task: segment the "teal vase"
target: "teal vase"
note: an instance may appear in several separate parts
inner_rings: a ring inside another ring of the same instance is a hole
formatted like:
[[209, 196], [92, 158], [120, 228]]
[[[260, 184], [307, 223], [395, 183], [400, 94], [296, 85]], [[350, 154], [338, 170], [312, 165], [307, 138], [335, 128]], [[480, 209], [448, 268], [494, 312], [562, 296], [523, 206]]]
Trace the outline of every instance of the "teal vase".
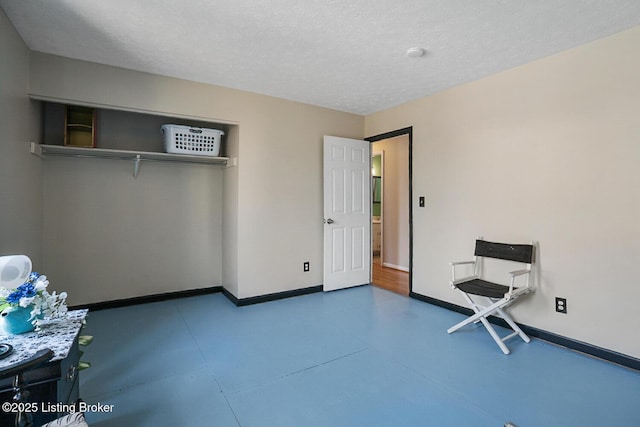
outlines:
[[11, 306], [3, 310], [0, 316], [3, 329], [6, 333], [15, 335], [33, 331], [35, 327], [30, 320], [32, 308], [15, 307]]

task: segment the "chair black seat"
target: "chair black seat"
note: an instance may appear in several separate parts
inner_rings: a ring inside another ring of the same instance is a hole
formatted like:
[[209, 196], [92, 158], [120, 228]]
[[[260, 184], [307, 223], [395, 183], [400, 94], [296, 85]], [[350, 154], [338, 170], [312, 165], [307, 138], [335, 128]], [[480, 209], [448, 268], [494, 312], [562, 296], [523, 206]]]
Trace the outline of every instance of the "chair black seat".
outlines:
[[502, 285], [479, 279], [474, 279], [458, 284], [456, 287], [466, 293], [481, 296], [492, 298], [503, 298], [505, 293], [509, 292], [509, 286]]

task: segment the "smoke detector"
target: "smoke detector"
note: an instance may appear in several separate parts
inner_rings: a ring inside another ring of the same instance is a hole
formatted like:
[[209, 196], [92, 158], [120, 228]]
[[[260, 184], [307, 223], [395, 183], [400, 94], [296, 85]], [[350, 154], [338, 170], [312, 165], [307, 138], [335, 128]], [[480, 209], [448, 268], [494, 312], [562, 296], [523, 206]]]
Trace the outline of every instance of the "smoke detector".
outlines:
[[426, 52], [425, 49], [418, 47], [410, 47], [406, 52], [406, 56], [411, 57], [420, 57], [424, 56]]

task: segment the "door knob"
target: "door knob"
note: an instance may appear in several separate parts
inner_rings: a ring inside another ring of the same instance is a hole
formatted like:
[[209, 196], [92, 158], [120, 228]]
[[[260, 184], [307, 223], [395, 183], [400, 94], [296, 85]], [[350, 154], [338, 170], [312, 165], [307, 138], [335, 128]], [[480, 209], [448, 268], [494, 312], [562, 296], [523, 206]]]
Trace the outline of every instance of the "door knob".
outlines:
[[334, 220], [330, 218], [326, 220], [326, 223], [329, 224], [333, 224], [334, 222]]

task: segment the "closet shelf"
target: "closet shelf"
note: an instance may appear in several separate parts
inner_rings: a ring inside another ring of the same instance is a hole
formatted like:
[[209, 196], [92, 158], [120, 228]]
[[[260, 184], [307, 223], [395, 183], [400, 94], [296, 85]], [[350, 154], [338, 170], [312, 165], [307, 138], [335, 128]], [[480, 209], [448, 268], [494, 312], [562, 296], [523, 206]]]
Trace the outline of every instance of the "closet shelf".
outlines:
[[31, 142], [31, 153], [43, 158], [50, 155], [75, 157], [94, 158], [100, 158], [124, 160], [134, 160], [134, 177], [137, 177], [141, 161], [157, 161], [180, 162], [219, 165], [228, 166], [236, 166], [236, 158], [200, 156], [154, 152], [123, 150], [52, 145], [48, 145]]

